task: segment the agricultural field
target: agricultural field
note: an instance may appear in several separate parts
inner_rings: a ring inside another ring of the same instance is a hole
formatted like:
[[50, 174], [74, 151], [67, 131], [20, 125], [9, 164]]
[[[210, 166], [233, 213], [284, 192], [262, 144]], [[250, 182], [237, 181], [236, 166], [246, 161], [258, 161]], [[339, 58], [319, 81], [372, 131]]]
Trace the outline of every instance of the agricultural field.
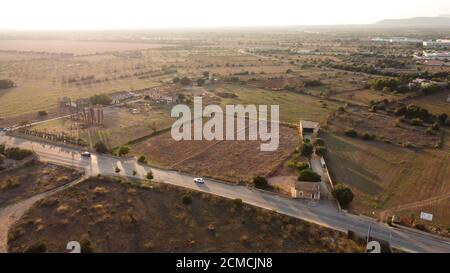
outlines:
[[382, 112], [369, 112], [366, 107], [352, 106], [348, 106], [343, 112], [339, 112], [328, 122], [328, 127], [332, 132], [341, 134], [350, 129], [355, 130], [360, 136], [366, 133], [374, 135], [376, 140], [385, 142], [401, 146], [408, 146], [434, 148], [440, 146], [442, 139], [441, 133], [429, 134], [426, 133], [427, 126], [415, 126], [398, 121], [396, 117]]
[[264, 152], [260, 151], [261, 140], [255, 141], [246, 140], [240, 141], [214, 140], [210, 141], [206, 140], [187, 140], [175, 141], [172, 137], [170, 131], [135, 144], [131, 146], [132, 153], [137, 156], [142, 155], [146, 155], [150, 164], [158, 165], [162, 167], [175, 169], [201, 176], [216, 178], [232, 182], [243, 182], [247, 183], [251, 181], [253, 177], [260, 175], [265, 176], [275, 169], [287, 159], [294, 151], [299, 143], [299, 138], [297, 130], [284, 126], [280, 126], [280, 133], [279, 146], [276, 151]]
[[66, 252], [67, 240], [78, 240], [84, 252], [224, 252], [228, 253], [253, 252], [363, 252], [365, 247], [347, 238], [345, 234], [266, 210], [254, 207], [232, 200], [163, 184], [137, 181], [128, 181], [102, 177], [96, 177], [87, 180], [75, 186], [39, 201], [13, 226], [8, 235], [8, 247], [11, 252], [31, 252], [40, 250], [46, 252]]
[[296, 124], [296, 126], [301, 119], [325, 123], [329, 115], [338, 109], [342, 105], [339, 103], [305, 95], [287, 91], [274, 91], [242, 85], [221, 84], [208, 87], [208, 91], [214, 95], [222, 98], [220, 104], [223, 106], [227, 104], [241, 104], [245, 105], [249, 104], [262, 105], [279, 105], [280, 117], [281, 122]]
[[39, 163], [41, 162], [20, 168], [15, 170], [0, 172], [0, 205], [4, 205], [10, 203], [21, 200], [52, 189], [59, 187], [75, 180], [81, 177], [82, 173], [77, 170], [50, 164], [46, 163]]
[[427, 109], [432, 113], [436, 115], [441, 115], [439, 114], [445, 113], [450, 116], [450, 102], [447, 101], [448, 95], [450, 95], [450, 91], [441, 91], [441, 92], [434, 94], [423, 96], [417, 98], [406, 100], [405, 103], [410, 104], [414, 104], [423, 107]]
[[92, 148], [98, 142], [102, 142], [110, 148], [114, 148], [126, 144], [130, 141], [146, 136], [163, 129], [168, 128], [172, 125], [173, 120], [170, 116], [170, 105], [163, 105], [153, 104], [143, 100], [126, 104], [122, 106], [112, 107], [104, 109], [104, 121], [103, 125], [95, 126], [89, 126], [80, 128], [78, 122], [68, 118], [50, 121], [33, 126], [31, 130], [55, 134], [59, 134], [63, 132], [77, 139], [81, 139]]
[[[336, 183], [342, 183], [351, 187], [357, 196], [351, 206], [354, 211], [378, 217], [380, 212], [403, 205], [450, 193], [450, 151], [447, 143], [444, 148], [439, 150], [429, 149], [412, 150], [380, 142], [369, 142], [325, 132], [322, 136], [328, 148], [327, 162], [330, 172]], [[437, 222], [447, 222], [450, 216], [447, 209], [447, 214], [440, 219], [436, 219]]]

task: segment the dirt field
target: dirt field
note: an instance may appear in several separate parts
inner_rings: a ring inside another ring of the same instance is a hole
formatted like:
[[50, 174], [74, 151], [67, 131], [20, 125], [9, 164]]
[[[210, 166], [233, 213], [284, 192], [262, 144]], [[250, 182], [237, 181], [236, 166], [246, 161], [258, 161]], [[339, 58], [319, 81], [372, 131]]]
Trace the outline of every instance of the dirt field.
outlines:
[[299, 143], [297, 130], [280, 125], [280, 136], [279, 147], [276, 151], [266, 152], [260, 152], [261, 141], [227, 141], [187, 140], [175, 141], [171, 136], [170, 131], [131, 146], [132, 153], [138, 156], [143, 154], [147, 156], [150, 163], [169, 168], [173, 168], [200, 176], [205, 176], [235, 182], [243, 181], [248, 182], [255, 176], [260, 175], [266, 175], [274, 169], [286, 159], [295, 149]]
[[0, 205], [2, 205], [23, 199], [52, 189], [58, 187], [75, 180], [81, 176], [81, 174], [78, 170], [70, 169], [46, 163], [35, 163], [33, 165], [10, 171], [0, 173]]
[[[249, 252], [363, 252], [363, 247], [348, 239], [344, 234], [301, 221], [296, 219], [246, 205], [237, 205], [230, 200], [198, 192], [190, 192], [180, 188], [161, 184], [155, 184], [145, 187], [133, 186], [127, 183], [105, 178], [92, 178], [76, 186], [40, 201], [20, 219], [18, 223], [10, 230], [8, 244], [10, 252], [22, 252], [37, 244], [45, 247], [47, 252], [67, 252], [66, 245], [68, 241], [77, 240], [82, 244], [82, 251], [105, 252], [226, 252], [230, 253]], [[182, 196], [190, 196], [192, 201], [189, 205], [181, 200], [190, 199]]]
[[414, 99], [406, 100], [405, 103], [408, 104], [414, 104], [425, 108], [435, 115], [439, 115], [443, 113], [445, 113], [450, 116], [450, 102], [447, 102], [448, 94], [449, 96], [450, 92], [446, 91], [443, 91], [438, 93], [430, 95], [422, 96]]
[[[450, 192], [450, 154], [448, 149], [439, 150], [423, 149], [419, 151], [415, 151], [379, 142], [368, 142], [324, 132], [323, 137], [328, 148], [327, 163], [332, 176], [336, 182], [351, 186], [357, 196], [352, 204], [352, 209], [369, 215], [401, 205], [412, 203], [445, 194]], [[449, 219], [447, 214], [445, 219]]]

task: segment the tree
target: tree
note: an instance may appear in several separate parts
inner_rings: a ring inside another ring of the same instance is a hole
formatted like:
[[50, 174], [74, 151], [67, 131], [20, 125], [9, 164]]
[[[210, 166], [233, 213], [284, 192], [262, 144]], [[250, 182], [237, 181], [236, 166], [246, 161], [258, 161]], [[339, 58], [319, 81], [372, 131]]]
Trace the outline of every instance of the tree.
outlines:
[[324, 146], [325, 144], [323, 139], [321, 138], [316, 138], [314, 142], [314, 145], [317, 146]]
[[0, 144], [0, 154], [3, 154], [5, 151], [5, 145], [4, 144]]
[[120, 173], [121, 170], [120, 169], [117, 165], [115, 168], [115, 173]]
[[447, 122], [448, 116], [446, 113], [443, 113], [439, 115], [438, 118], [438, 119], [441, 124], [445, 124], [446, 120]]
[[184, 195], [183, 193], [182, 200], [183, 204], [191, 204], [192, 202], [192, 198], [190, 194], [186, 193]]
[[268, 182], [267, 179], [261, 176], [257, 176], [253, 178], [253, 183], [256, 188], [263, 188], [268, 186]]
[[152, 180], [154, 178], [153, 175], [152, 171], [149, 171], [146, 176], [146, 177], [148, 180]]
[[108, 151], [108, 149], [106, 145], [102, 142], [97, 142], [94, 146], [95, 149], [97, 153], [107, 153]]
[[38, 116], [47, 116], [48, 115], [47, 111], [43, 110], [38, 112]]
[[147, 161], [147, 160], [146, 156], [142, 155], [138, 158], [138, 162], [141, 163], [146, 163]]
[[350, 137], [356, 138], [358, 135], [357, 131], [353, 129], [349, 129], [345, 131], [345, 134]]
[[118, 151], [118, 154], [121, 156], [125, 155], [129, 153], [130, 149], [128, 146], [121, 146]]
[[206, 78], [209, 78], [210, 73], [208, 71], [204, 71], [206, 72], [203, 72], [203, 76]]
[[321, 176], [313, 171], [314, 170], [309, 169], [305, 169], [301, 171], [299, 177], [298, 176], [298, 181], [315, 182], [320, 182], [321, 180]]
[[3, 79], [1, 80], [0, 81], [0, 89], [6, 89], [11, 88], [15, 86], [15, 83], [12, 81], [8, 79]]
[[346, 186], [341, 184], [337, 184], [332, 191], [333, 196], [337, 199], [341, 206], [346, 206], [351, 203], [354, 197], [354, 195], [351, 189]]
[[312, 155], [314, 148], [313, 150], [313, 145], [310, 143], [304, 143], [301, 147], [301, 155], [306, 157], [310, 157]]
[[201, 78], [197, 79], [197, 85], [199, 86], [203, 86], [205, 84], [205, 80]]
[[316, 146], [315, 154], [319, 156], [325, 156], [327, 151], [327, 148], [323, 146], [318, 146], [317, 148]]
[[186, 86], [191, 85], [192, 83], [191, 79], [187, 77], [183, 77], [180, 81], [181, 85]]
[[95, 95], [90, 97], [90, 100], [91, 104], [96, 105], [110, 105], [112, 102], [112, 98], [109, 96], [105, 94], [97, 94]]
[[173, 83], [177, 83], [180, 82], [180, 78], [178, 77], [174, 77], [173, 79]]

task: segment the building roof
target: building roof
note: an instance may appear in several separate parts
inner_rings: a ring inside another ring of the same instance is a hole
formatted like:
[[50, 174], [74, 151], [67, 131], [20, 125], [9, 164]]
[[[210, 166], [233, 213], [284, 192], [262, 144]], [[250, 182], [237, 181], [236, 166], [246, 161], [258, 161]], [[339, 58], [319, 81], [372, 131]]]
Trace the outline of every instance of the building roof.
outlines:
[[320, 183], [316, 182], [310, 182], [296, 181], [294, 187], [295, 189], [300, 191], [315, 192], [319, 192], [320, 190]]
[[304, 128], [311, 128], [315, 129], [320, 127], [320, 124], [316, 122], [301, 120], [300, 123], [301, 127]]

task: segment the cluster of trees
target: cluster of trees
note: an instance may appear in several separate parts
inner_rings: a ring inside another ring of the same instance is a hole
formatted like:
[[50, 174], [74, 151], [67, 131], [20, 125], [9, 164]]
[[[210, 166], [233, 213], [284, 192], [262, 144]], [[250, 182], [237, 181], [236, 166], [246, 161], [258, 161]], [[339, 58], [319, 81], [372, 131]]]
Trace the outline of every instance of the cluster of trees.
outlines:
[[400, 91], [406, 91], [406, 90], [402, 84], [401, 80], [400, 80], [396, 78], [378, 78], [370, 81], [369, 83], [372, 89], [378, 90], [389, 91], [395, 91], [393, 90]]
[[178, 84], [178, 83], [182, 85], [183, 86], [193, 85], [192, 84], [192, 80], [189, 78], [185, 76], [186, 77], [184, 77], [180, 79], [179, 77], [175, 77], [173, 80], [174, 83]]
[[15, 83], [12, 81], [8, 79], [1, 79], [0, 82], [0, 89], [6, 89], [11, 88], [15, 86]]
[[97, 94], [92, 96], [91, 95], [90, 100], [91, 104], [96, 105], [110, 105], [112, 102], [112, 98], [106, 94]]
[[[355, 129], [349, 128], [351, 129], [348, 129], [344, 132], [346, 136], [354, 138], [356, 138], [360, 135]], [[365, 133], [361, 135], [361, 139], [367, 141], [375, 140], [376, 139], [376, 135], [375, 134], [371, 134], [366, 132], [367, 133]]]
[[351, 189], [348, 187], [342, 184], [337, 184], [332, 191], [333, 197], [337, 200], [341, 206], [348, 206], [352, 201], [354, 197], [354, 195]]
[[321, 176], [312, 170], [310, 169], [305, 169], [301, 171], [298, 177], [298, 181], [315, 182], [320, 182], [321, 180]]
[[322, 84], [323, 83], [319, 80], [305, 80], [303, 83], [305, 88], [306, 87], [312, 87], [321, 86]]
[[398, 73], [389, 71], [386, 71], [378, 69], [372, 65], [362, 64], [356, 64], [352, 63], [354, 64], [326, 64], [326, 66], [336, 69], [344, 70], [348, 71], [357, 72], [361, 72], [369, 74], [379, 75], [386, 76], [398, 76]]
[[21, 160], [33, 154], [33, 152], [29, 150], [23, 149], [17, 148], [19, 147], [14, 147], [6, 149], [4, 145], [0, 145], [0, 154], [2, 154], [7, 158], [13, 159], [16, 160]]

